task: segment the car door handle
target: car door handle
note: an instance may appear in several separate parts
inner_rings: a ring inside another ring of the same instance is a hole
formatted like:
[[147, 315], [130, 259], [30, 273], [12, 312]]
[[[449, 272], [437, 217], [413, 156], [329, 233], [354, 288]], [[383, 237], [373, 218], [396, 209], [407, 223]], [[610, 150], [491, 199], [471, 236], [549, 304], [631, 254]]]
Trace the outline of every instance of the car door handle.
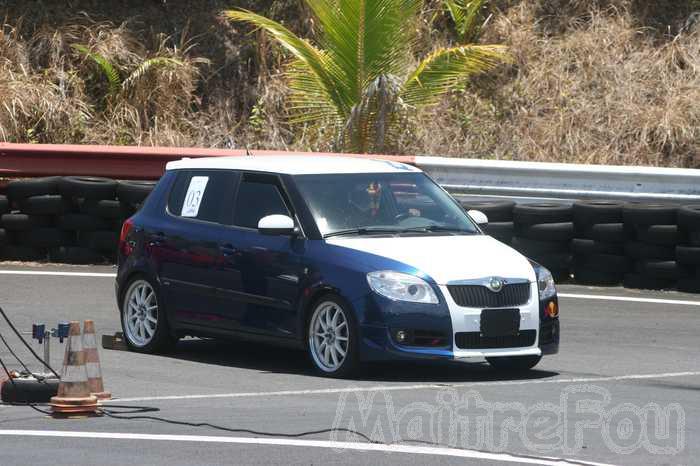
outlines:
[[237, 253], [238, 250], [232, 245], [230, 244], [223, 244], [225, 245], [220, 245], [219, 248], [221, 252], [224, 256], [231, 256]]

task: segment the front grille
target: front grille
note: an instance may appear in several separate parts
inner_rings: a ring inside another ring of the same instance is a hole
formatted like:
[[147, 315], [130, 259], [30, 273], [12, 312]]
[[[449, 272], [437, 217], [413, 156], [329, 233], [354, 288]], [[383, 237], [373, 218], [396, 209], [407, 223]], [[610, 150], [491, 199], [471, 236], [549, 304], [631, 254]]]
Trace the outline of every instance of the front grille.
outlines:
[[461, 307], [488, 308], [516, 307], [526, 304], [530, 298], [530, 283], [518, 283], [516, 284], [506, 284], [500, 292], [494, 292], [482, 285], [448, 285], [447, 287], [453, 299]]
[[479, 332], [459, 332], [455, 334], [455, 343], [458, 348], [463, 349], [486, 349], [513, 348], [528, 347], [534, 345], [536, 337], [536, 330], [524, 330], [515, 335], [491, 337], [487, 337], [481, 336]]

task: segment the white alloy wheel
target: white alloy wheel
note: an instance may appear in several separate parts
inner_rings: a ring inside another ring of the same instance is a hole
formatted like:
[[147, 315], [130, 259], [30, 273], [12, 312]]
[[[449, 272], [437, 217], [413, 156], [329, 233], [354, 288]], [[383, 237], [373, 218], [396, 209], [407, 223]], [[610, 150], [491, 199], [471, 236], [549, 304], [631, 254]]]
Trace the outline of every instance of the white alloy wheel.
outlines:
[[122, 315], [124, 331], [130, 343], [136, 347], [143, 347], [149, 344], [153, 339], [158, 327], [158, 306], [157, 297], [154, 289], [147, 281], [139, 279], [131, 283], [125, 295]]
[[337, 372], [342, 366], [348, 356], [350, 341], [350, 331], [348, 319], [344, 311], [340, 305], [332, 301], [324, 301], [317, 305], [312, 315], [309, 328], [309, 350], [316, 366], [321, 370], [327, 373]]

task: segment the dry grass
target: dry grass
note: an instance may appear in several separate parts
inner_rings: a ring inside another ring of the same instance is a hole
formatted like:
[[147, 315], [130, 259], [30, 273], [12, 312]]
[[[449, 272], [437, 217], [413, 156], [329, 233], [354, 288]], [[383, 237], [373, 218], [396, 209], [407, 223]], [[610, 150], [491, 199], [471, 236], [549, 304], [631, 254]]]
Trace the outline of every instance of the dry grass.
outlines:
[[[286, 124], [285, 56], [261, 34], [221, 21], [217, 13], [232, 6], [224, 0], [199, 0], [195, 2], [146, 2], [134, 10], [109, 1], [97, 7], [89, 0], [72, 0], [73, 9], [41, 7], [39, 0], [15, 0], [0, 15], [6, 17], [0, 36], [0, 141], [123, 144], [330, 150], [333, 138], [319, 130]], [[700, 167], [700, 25], [685, 24], [691, 13], [700, 9], [699, 0], [492, 0], [493, 14], [484, 31], [483, 42], [510, 44], [517, 64], [476, 81], [431, 110], [420, 113], [394, 149], [403, 153], [595, 163]], [[314, 34], [314, 23], [296, 1], [242, 0], [240, 5], [284, 21], [292, 29], [307, 36]], [[455, 40], [438, 0], [428, 0], [418, 27], [425, 51]], [[118, 72], [122, 88], [112, 94], [101, 66], [72, 47], [76, 43], [107, 60]], [[143, 66], [155, 59], [168, 59], [173, 66]]]
[[[477, 94], [456, 95], [454, 101], [445, 103], [436, 114], [422, 115], [420, 130], [415, 132], [424, 153], [462, 155], [474, 152], [506, 159], [642, 165], [699, 166], [700, 148], [700, 24], [673, 37], [658, 34], [658, 30], [642, 29], [627, 8], [588, 8], [582, 16], [569, 16], [565, 28], [560, 20], [543, 23], [537, 2], [521, 2], [498, 16], [489, 29], [489, 41], [499, 37], [510, 45], [517, 59], [517, 66], [496, 79], [475, 82]], [[557, 24], [557, 34], [552, 34], [552, 24]]]

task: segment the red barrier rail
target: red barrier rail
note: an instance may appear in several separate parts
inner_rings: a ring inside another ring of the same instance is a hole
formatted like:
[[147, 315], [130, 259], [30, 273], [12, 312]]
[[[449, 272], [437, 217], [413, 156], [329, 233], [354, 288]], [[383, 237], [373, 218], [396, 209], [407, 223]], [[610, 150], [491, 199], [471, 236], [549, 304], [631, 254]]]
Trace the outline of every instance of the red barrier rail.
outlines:
[[[161, 177], [168, 162], [186, 157], [195, 158], [204, 157], [245, 156], [245, 150], [210, 149], [192, 148], [105, 146], [85, 145], [23, 144], [0, 143], [0, 178], [18, 178], [61, 175], [99, 176], [117, 179], [132, 179], [155, 180]], [[354, 154], [334, 154], [255, 150], [250, 153], [256, 156], [285, 155], [306, 155], [311, 156], [326, 155], [376, 158], [414, 164], [416, 158], [411, 156], [360, 155]]]

